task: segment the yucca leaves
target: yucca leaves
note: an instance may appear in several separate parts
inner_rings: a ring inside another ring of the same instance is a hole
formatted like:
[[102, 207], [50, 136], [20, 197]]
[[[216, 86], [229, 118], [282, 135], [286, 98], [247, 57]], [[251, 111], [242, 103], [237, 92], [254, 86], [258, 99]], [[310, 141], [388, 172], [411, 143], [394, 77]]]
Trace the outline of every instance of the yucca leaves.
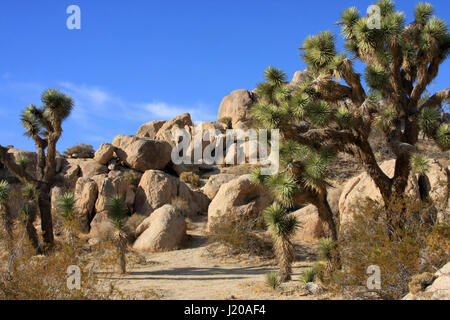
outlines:
[[308, 155], [310, 151], [308, 147], [301, 145], [295, 141], [291, 140], [289, 140], [281, 144], [280, 151], [280, 159], [283, 165], [286, 165], [295, 161], [297, 161], [305, 159], [307, 155]]
[[45, 112], [50, 115], [61, 121], [67, 118], [70, 114], [73, 108], [73, 102], [72, 98], [56, 89], [47, 89], [43, 94], [41, 99], [45, 106]]
[[280, 86], [285, 83], [287, 82], [287, 74], [285, 73], [280, 69], [274, 68], [273, 66], [269, 66], [264, 72], [264, 76], [267, 82], [272, 85], [276, 86]]
[[31, 161], [28, 157], [24, 156], [20, 156], [16, 159], [16, 163], [22, 170], [26, 170], [31, 162]]
[[416, 22], [421, 24], [423, 25], [427, 24], [427, 23], [432, 16], [433, 15], [434, 7], [429, 3], [423, 2], [419, 2], [421, 3], [416, 4], [414, 13], [415, 19]]
[[30, 200], [30, 201], [35, 199], [36, 197], [36, 190], [35, 186], [31, 184], [26, 184], [22, 189], [22, 194], [25, 199]]
[[265, 209], [264, 214], [264, 218], [270, 232], [275, 236], [279, 237], [288, 238], [292, 236], [298, 228], [299, 224], [295, 217], [292, 215], [288, 215], [286, 209], [279, 203], [275, 202], [269, 207]]
[[322, 100], [317, 100], [319, 101], [314, 101], [308, 104], [306, 108], [306, 114], [308, 119], [314, 124], [318, 126], [324, 126], [328, 124], [331, 119], [332, 110], [328, 103]]
[[369, 65], [366, 67], [365, 74], [365, 78], [367, 83], [372, 89], [379, 90], [383, 89], [385, 87], [388, 77], [384, 68], [380, 66], [375, 64], [376, 65]]
[[437, 130], [435, 139], [437, 143], [442, 149], [446, 151], [450, 149], [450, 125], [448, 124], [442, 124]]
[[107, 206], [108, 216], [110, 220], [114, 225], [114, 226], [120, 230], [122, 229], [128, 217], [128, 212], [125, 200], [122, 196], [118, 195], [114, 195], [109, 197], [107, 201]]
[[334, 116], [336, 121], [340, 126], [345, 128], [349, 126], [353, 117], [353, 115], [349, 109], [341, 105], [335, 112]]
[[426, 172], [429, 168], [429, 160], [424, 156], [416, 153], [412, 155], [410, 160], [411, 166], [412, 171], [416, 174], [417, 174], [421, 175], [426, 173]]
[[11, 188], [9, 183], [5, 180], [1, 180], [0, 183], [0, 205], [6, 203], [7, 200], [9, 199], [10, 191]]
[[74, 193], [68, 192], [66, 192], [60, 196], [57, 202], [57, 206], [59, 211], [59, 213], [64, 219], [68, 221], [72, 221], [75, 217], [75, 208], [74, 210], [75, 202], [75, 197]]
[[340, 22], [337, 24], [343, 26], [342, 29], [342, 33], [346, 39], [351, 39], [353, 36], [353, 28], [360, 18], [360, 13], [356, 7], [352, 7], [343, 11]]
[[432, 108], [425, 107], [421, 112], [418, 118], [418, 122], [419, 126], [423, 131], [423, 132], [429, 136], [433, 136], [437, 129], [439, 124], [439, 115], [436, 109]]
[[311, 36], [306, 39], [303, 44], [302, 49], [304, 52], [303, 56], [305, 63], [315, 71], [320, 71], [327, 67], [333, 60], [336, 56], [335, 39], [333, 35], [330, 31], [324, 31], [315, 36]]
[[335, 242], [330, 238], [323, 238], [319, 240], [318, 251], [318, 256], [320, 260], [325, 261], [330, 261], [332, 258], [333, 249], [335, 248]]

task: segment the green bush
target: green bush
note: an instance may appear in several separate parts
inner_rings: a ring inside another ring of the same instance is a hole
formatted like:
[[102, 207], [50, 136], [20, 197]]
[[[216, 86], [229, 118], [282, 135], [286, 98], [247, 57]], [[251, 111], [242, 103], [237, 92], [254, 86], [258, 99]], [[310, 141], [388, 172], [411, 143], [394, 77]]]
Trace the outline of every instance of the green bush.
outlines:
[[266, 284], [268, 286], [273, 289], [276, 289], [280, 284], [278, 273], [274, 272], [269, 272], [265, 274]]
[[63, 152], [63, 156], [70, 158], [93, 158], [95, 153], [95, 152], [92, 145], [87, 145], [83, 143], [79, 144], [69, 148]]

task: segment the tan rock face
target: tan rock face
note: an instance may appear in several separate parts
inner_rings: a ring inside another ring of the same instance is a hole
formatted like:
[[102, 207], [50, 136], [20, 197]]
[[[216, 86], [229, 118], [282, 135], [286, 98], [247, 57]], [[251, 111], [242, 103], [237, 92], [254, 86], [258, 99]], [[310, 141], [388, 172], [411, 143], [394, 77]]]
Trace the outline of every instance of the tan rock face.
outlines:
[[193, 124], [189, 113], [185, 113], [163, 124], [156, 135], [156, 140], [165, 141], [171, 145], [171, 146], [175, 146], [175, 141], [172, 140], [172, 134], [175, 130], [180, 129], [184, 129], [191, 133], [192, 136]]
[[89, 225], [95, 214], [95, 204], [97, 199], [98, 193], [98, 189], [97, 185], [95, 181], [89, 178], [82, 178], [84, 177], [78, 179], [75, 188], [75, 208], [80, 217], [80, 220], [87, 229]]
[[87, 178], [91, 178], [96, 175], [107, 173], [108, 173], [108, 171], [107, 167], [103, 165], [92, 159], [80, 159], [78, 163], [78, 164], [80, 168], [82, 177]]
[[157, 141], [146, 138], [141, 138], [132, 136], [121, 135], [114, 137], [113, 146], [116, 148], [115, 152], [118, 157], [131, 168], [143, 172], [147, 170], [157, 170], [162, 169], [171, 161], [171, 145], [164, 141]]
[[209, 204], [209, 200], [206, 196], [199, 192], [192, 191], [188, 186], [177, 178], [160, 171], [154, 170], [148, 170], [143, 175], [136, 191], [135, 202], [135, 213], [142, 215], [148, 215], [158, 208], [166, 204], [169, 204], [177, 198], [184, 202], [184, 210], [188, 216], [194, 216], [198, 214], [205, 213]]
[[241, 89], [233, 91], [230, 95], [225, 97], [222, 101], [218, 111], [218, 119], [227, 117], [231, 118], [233, 129], [238, 122], [245, 124], [253, 121], [250, 113], [250, 109], [254, 102], [255, 98], [254, 94], [245, 89]]
[[222, 185], [209, 206], [208, 211], [208, 226], [214, 223], [214, 219], [218, 217], [229, 213], [233, 213], [241, 215], [249, 215], [258, 214], [273, 202], [271, 195], [260, 187], [250, 182], [250, 175], [244, 175]]
[[12, 161], [17, 162], [20, 158], [24, 158], [28, 159], [29, 163], [26, 169], [27, 173], [31, 175], [34, 178], [36, 178], [37, 162], [37, 154], [34, 152], [10, 148], [7, 152]]
[[204, 187], [202, 189], [203, 193], [211, 200], [214, 198], [222, 185], [238, 177], [236, 176], [238, 175], [222, 173], [224, 174], [222, 174], [212, 175], [208, 180]]
[[56, 175], [55, 180], [60, 183], [70, 186], [75, 186], [77, 180], [81, 173], [79, 165], [80, 160], [76, 159], [63, 159], [62, 162], [61, 167], [61, 171]]
[[296, 86], [300, 84], [306, 79], [308, 75], [308, 71], [306, 70], [299, 70], [301, 71], [296, 71], [291, 82], [290, 83], [291, 86]]
[[[186, 238], [186, 224], [184, 216], [171, 205], [165, 205], [155, 211], [137, 228], [142, 232], [134, 243], [133, 248], [134, 249], [141, 252], [150, 252], [169, 251], [179, 248]], [[143, 232], [142, 229], [146, 229]], [[143, 225], [146, 227], [141, 227]]]
[[103, 143], [100, 147], [95, 153], [94, 156], [94, 160], [98, 162], [99, 164], [104, 165], [105, 165], [113, 158], [114, 154], [114, 148], [111, 144], [107, 143]]
[[52, 215], [58, 215], [58, 201], [64, 192], [62, 187], [58, 186], [54, 186], [56, 187], [51, 188], [51, 196], [50, 194], [51, 200], [51, 209]]
[[410, 285], [410, 293], [405, 296], [402, 300], [450, 300], [450, 262], [440, 269], [441, 270], [436, 271], [434, 275], [427, 273], [419, 275], [413, 276]]
[[[351, 179], [344, 186], [339, 202], [340, 221], [341, 226], [351, 221], [354, 209], [358, 207], [358, 201], [362, 199], [368, 198], [382, 203], [383, 200], [379, 191], [375, 184], [368, 174], [364, 173]], [[444, 168], [437, 163], [432, 162], [428, 171], [426, 174], [429, 185], [429, 196], [437, 205], [442, 204], [442, 197], [445, 193], [448, 178], [446, 172], [446, 168]], [[420, 193], [418, 177], [411, 172], [406, 190], [407, 195], [414, 197], [420, 197]], [[389, 160], [382, 163], [380, 167], [387, 176], [393, 177], [395, 169], [395, 160]], [[441, 215], [448, 215], [448, 207], [443, 206], [440, 210]]]
[[[382, 196], [372, 179], [367, 173], [363, 173], [351, 179], [345, 184], [339, 201], [340, 223], [341, 227], [352, 220], [353, 213], [359, 206], [359, 202], [367, 198], [382, 203]], [[412, 196], [419, 196], [419, 188], [417, 180], [412, 173], [409, 178], [406, 193]], [[387, 176], [393, 177], [395, 169], [395, 160], [390, 160], [382, 163], [380, 167]]]
[[151, 139], [156, 139], [156, 136], [158, 132], [161, 128], [166, 122], [167, 121], [154, 120], [156, 121], [151, 121], [147, 123], [142, 125], [138, 130], [136, 136], [141, 137], [143, 137]]
[[[290, 213], [295, 216], [300, 225], [295, 234], [293, 238], [294, 240], [308, 242], [313, 242], [317, 241], [322, 237], [323, 233], [323, 225], [318, 212], [317, 208], [313, 205], [309, 205], [305, 207]], [[339, 211], [339, 198], [342, 191], [342, 187], [338, 187], [336, 188], [329, 188], [327, 196], [327, 199], [331, 209], [335, 216], [338, 217]]]

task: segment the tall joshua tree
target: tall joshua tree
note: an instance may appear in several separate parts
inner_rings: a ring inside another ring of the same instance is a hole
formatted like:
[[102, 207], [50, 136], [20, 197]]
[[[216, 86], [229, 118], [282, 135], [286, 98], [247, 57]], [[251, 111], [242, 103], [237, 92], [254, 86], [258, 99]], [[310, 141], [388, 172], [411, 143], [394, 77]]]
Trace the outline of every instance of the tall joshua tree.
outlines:
[[[322, 218], [327, 211], [319, 206], [327, 207], [325, 183], [327, 168], [333, 154], [337, 152], [347, 153], [359, 160], [378, 188], [386, 205], [395, 197], [404, 194], [411, 169], [423, 163], [423, 157], [417, 155], [417, 144], [420, 131], [436, 141], [443, 150], [450, 150], [450, 125], [440, 118], [442, 107], [450, 98], [449, 88], [427, 96], [427, 88], [436, 77], [440, 66], [447, 57], [450, 50], [450, 34], [446, 23], [433, 15], [433, 6], [427, 3], [420, 3], [415, 6], [415, 20], [406, 25], [404, 13], [396, 11], [392, 0], [383, 0], [376, 3], [380, 16], [361, 16], [356, 8], [349, 8], [343, 12], [341, 18], [342, 32], [350, 58], [345, 53], [339, 54], [336, 49], [334, 36], [328, 30], [305, 40], [301, 49], [303, 58], [308, 67], [308, 75], [303, 82], [293, 88], [287, 84], [285, 74], [279, 70], [272, 68], [266, 70], [266, 82], [259, 85], [257, 90], [262, 99], [253, 108], [255, 117], [267, 127], [279, 128], [285, 143], [286, 172], [297, 184], [297, 188], [287, 193], [287, 201], [305, 200], [294, 197], [306, 188], [311, 190], [305, 201], [317, 205]], [[394, 176], [389, 178], [380, 168], [368, 138], [375, 125], [380, 127], [396, 161]], [[357, 59], [365, 65], [364, 79], [367, 86], [363, 85], [362, 76], [356, 72], [353, 64]], [[286, 178], [275, 184], [274, 189], [286, 190]], [[371, 25], [370, 20], [379, 18], [379, 27]]]
[[294, 216], [288, 215], [286, 209], [281, 205], [276, 202], [264, 211], [264, 219], [273, 238], [275, 251], [277, 257], [279, 261], [280, 271], [280, 281], [285, 282], [291, 279], [292, 269], [292, 263], [294, 260], [294, 250], [291, 238], [295, 233], [298, 226], [298, 222]]
[[37, 151], [38, 158], [36, 178], [28, 173], [24, 167], [15, 163], [7, 153], [8, 149], [0, 145], [0, 160], [19, 180], [25, 184], [31, 183], [36, 186], [38, 205], [42, 223], [43, 239], [46, 247], [52, 247], [54, 242], [53, 227], [51, 212], [50, 192], [56, 172], [56, 145], [62, 133], [62, 123], [71, 113], [73, 106], [73, 100], [68, 96], [55, 89], [50, 89], [44, 92], [41, 99], [43, 103], [43, 107], [37, 107], [31, 103], [21, 114], [21, 121], [22, 125], [25, 129], [25, 135], [34, 140]]

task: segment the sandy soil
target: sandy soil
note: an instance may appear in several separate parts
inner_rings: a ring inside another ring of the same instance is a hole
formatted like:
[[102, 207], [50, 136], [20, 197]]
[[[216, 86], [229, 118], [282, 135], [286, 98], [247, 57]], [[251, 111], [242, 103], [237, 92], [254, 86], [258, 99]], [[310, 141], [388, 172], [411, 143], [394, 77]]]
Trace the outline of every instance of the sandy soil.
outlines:
[[228, 261], [211, 256], [206, 236], [204, 235], [205, 221], [194, 223], [188, 233], [191, 239], [186, 248], [174, 251], [147, 255], [145, 263], [133, 266], [127, 275], [112, 277], [115, 287], [127, 295], [137, 298], [151, 298], [185, 300], [194, 299], [198, 300], [211, 299], [313, 299], [299, 282], [299, 275], [303, 269], [310, 266], [313, 259], [309, 253], [310, 248], [305, 245], [296, 248], [301, 251], [297, 256], [297, 260], [294, 264], [292, 281], [281, 285], [278, 289], [274, 290], [265, 286], [265, 273], [277, 270], [276, 261], [272, 260], [251, 259], [246, 261], [241, 259], [228, 259]]

